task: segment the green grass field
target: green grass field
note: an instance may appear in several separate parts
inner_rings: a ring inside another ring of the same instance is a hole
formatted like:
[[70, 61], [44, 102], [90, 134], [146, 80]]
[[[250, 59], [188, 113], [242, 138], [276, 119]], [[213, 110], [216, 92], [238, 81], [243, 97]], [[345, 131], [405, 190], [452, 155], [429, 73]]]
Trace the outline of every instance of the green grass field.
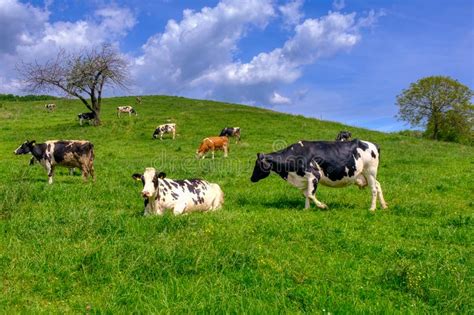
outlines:
[[[362, 129], [244, 106], [174, 97], [143, 97], [143, 105], [136, 106], [139, 116], [116, 118], [115, 106], [133, 104], [134, 98], [104, 99], [102, 127], [79, 126], [76, 114], [87, 111], [78, 101], [56, 100], [58, 109], [50, 114], [44, 110], [44, 102], [0, 103], [0, 261], [1, 283], [0, 308], [3, 312], [86, 313], [295, 313], [474, 313], [473, 219], [474, 209], [474, 147], [430, 141]], [[257, 152], [270, 152], [300, 140], [332, 140], [342, 129], [349, 129], [355, 137], [378, 143], [382, 150], [378, 177], [390, 209], [369, 213], [371, 193], [353, 186], [341, 189], [319, 187], [318, 198], [329, 206], [330, 211], [304, 210], [304, 196], [274, 174], [255, 185], [249, 181]], [[223, 209], [213, 213], [194, 213], [182, 216], [143, 217], [142, 184], [132, 180], [131, 175], [151, 165], [175, 179], [200, 177], [219, 184], [227, 195]], [[66, 168], [57, 168], [54, 185], [48, 185], [46, 172], [38, 165], [28, 166], [29, 156], [15, 156], [12, 151], [27, 139], [39, 142], [54, 139], [87, 139], [95, 144], [97, 182], [83, 183], [80, 174], [70, 176]], [[223, 126], [241, 126], [242, 144], [231, 144], [229, 158], [224, 160], [220, 151], [215, 160], [195, 160], [194, 155], [201, 138], [219, 133]], [[168, 119], [178, 123], [177, 140], [151, 140], [154, 128]]]

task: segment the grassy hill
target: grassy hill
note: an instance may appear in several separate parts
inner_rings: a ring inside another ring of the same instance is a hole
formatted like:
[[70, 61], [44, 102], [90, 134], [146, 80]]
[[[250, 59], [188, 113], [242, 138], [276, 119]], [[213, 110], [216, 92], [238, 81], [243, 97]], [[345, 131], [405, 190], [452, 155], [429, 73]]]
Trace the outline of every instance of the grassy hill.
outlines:
[[[307, 312], [322, 313], [375, 312], [380, 313], [473, 312], [474, 148], [455, 144], [436, 142], [377, 132], [244, 106], [166, 96], [149, 96], [137, 108], [139, 116], [116, 118], [115, 106], [133, 104], [134, 98], [104, 99], [103, 126], [79, 126], [75, 116], [86, 109], [74, 100], [57, 100], [57, 111], [49, 113], [44, 110], [44, 102], [0, 103], [0, 309], [9, 312], [85, 313], [152, 312], [179, 313], [199, 312], [214, 313], [290, 313]], [[358, 138], [378, 143], [382, 149], [379, 176], [390, 209], [369, 213], [370, 191], [351, 187], [340, 189], [319, 187], [318, 198], [330, 206], [330, 211], [304, 210], [304, 198], [299, 191], [274, 175], [256, 184], [249, 181], [257, 152], [270, 152], [300, 140], [332, 139], [342, 129], [349, 129]], [[166, 172], [170, 178], [201, 177], [221, 185], [226, 195], [224, 209], [214, 213], [195, 213], [183, 216], [143, 217], [143, 202], [140, 196], [141, 183], [132, 180], [131, 174], [150, 166]], [[40, 142], [51, 139], [88, 139], [95, 144], [97, 182], [84, 184], [79, 174], [71, 177], [65, 168], [57, 168], [54, 185], [48, 185], [45, 171], [39, 165], [28, 167], [29, 156], [13, 156], [12, 151], [26, 139]], [[194, 155], [201, 138], [218, 134], [223, 126], [241, 126], [243, 143], [231, 145], [229, 158], [224, 160], [218, 152], [216, 160], [196, 161]], [[154, 128], [168, 119], [178, 123], [177, 140], [151, 140]]]

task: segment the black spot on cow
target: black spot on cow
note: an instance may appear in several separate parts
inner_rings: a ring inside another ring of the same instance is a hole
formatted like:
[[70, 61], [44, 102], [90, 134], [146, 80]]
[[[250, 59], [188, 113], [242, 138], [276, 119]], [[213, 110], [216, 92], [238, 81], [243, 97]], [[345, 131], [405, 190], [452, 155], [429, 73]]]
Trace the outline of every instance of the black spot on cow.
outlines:
[[166, 186], [167, 186], [171, 191], [172, 187], [168, 180], [165, 180], [163, 181]]
[[369, 148], [368, 144], [357, 139], [355, 139], [351, 142], [355, 142], [357, 143], [357, 147], [363, 149], [361, 150], [365, 151]]
[[171, 193], [171, 197], [172, 195], [173, 200], [177, 200], [179, 196], [178, 194], [172, 191]]
[[153, 178], [152, 182], [153, 182], [155, 190], [157, 189], [158, 185], [158, 177], [156, 174]]
[[376, 158], [376, 154], [372, 151], [374, 150], [371, 150], [371, 154], [372, 158], [376, 159], [374, 158]]

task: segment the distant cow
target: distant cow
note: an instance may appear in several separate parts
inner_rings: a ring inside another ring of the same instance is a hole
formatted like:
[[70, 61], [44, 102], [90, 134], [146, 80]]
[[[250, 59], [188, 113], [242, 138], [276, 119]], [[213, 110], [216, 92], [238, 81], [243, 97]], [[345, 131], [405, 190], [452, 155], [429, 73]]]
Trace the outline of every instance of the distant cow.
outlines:
[[36, 160], [45, 168], [48, 174], [49, 184], [53, 183], [54, 170], [56, 165], [72, 168], [77, 167], [81, 169], [84, 182], [90, 175], [94, 180], [94, 166], [93, 168], [94, 155], [93, 144], [88, 141], [80, 140], [57, 140], [47, 141], [44, 143], [36, 144], [36, 142], [27, 140], [13, 152], [17, 155], [31, 153]]
[[289, 183], [302, 191], [306, 198], [305, 208], [310, 208], [310, 199], [320, 208], [327, 208], [327, 206], [316, 198], [316, 190], [318, 183], [332, 187], [342, 187], [354, 184], [362, 188], [369, 185], [372, 193], [371, 211], [376, 210], [376, 200], [378, 195], [382, 208], [387, 208], [380, 184], [376, 179], [380, 153], [378, 145], [368, 142], [355, 139], [351, 141], [336, 142], [320, 141], [301, 141], [277, 152], [266, 154], [258, 153], [251, 181], [256, 182], [266, 177], [273, 171]]
[[55, 110], [56, 108], [56, 104], [52, 103], [51, 104], [47, 104], [45, 105], [45, 109], [50, 112]]
[[117, 108], [117, 116], [120, 117], [120, 114], [123, 113], [128, 113], [130, 117], [132, 115], [130, 114], [135, 114], [136, 117], [137, 113], [133, 107], [131, 106], [120, 106], [118, 107]]
[[141, 105], [142, 103], [142, 98], [139, 96], [138, 95], [135, 99], [136, 106], [137, 105]]
[[224, 157], [228, 156], [229, 145], [229, 141], [228, 137], [222, 136], [224, 137], [208, 137], [202, 140], [201, 144], [196, 152], [196, 156], [198, 159], [200, 158], [204, 159], [207, 152], [210, 151], [212, 152], [212, 159], [214, 159], [214, 156], [215, 150], [223, 150], [224, 152]]
[[241, 132], [240, 127], [227, 127], [223, 129], [222, 130], [219, 136], [235, 137], [236, 139], [236, 143], [240, 141], [241, 137]]
[[162, 139], [164, 134], [169, 133], [173, 134], [172, 135], [172, 138], [175, 139], [176, 133], [176, 124], [174, 123], [166, 123], [168, 124], [164, 124], [157, 126], [154, 132], [152, 137], [155, 139], [159, 136], [160, 138], [161, 141]]
[[348, 141], [350, 140], [352, 136], [351, 132], [347, 131], [340, 131], [335, 140], [338, 141]]
[[85, 112], [87, 113], [82, 113], [78, 114], [78, 116], [79, 122], [81, 126], [83, 125], [83, 121], [87, 121], [90, 122], [94, 120], [95, 118], [96, 117], [94, 112]]
[[174, 215], [195, 211], [219, 210], [224, 202], [224, 195], [219, 185], [199, 179], [179, 180], [167, 179], [165, 173], [157, 173], [155, 168], [146, 168], [144, 174], [133, 174], [132, 177], [137, 180], [141, 180], [143, 184], [143, 189], [141, 193], [145, 200], [144, 216], [152, 214], [162, 215], [166, 209], [173, 209]]

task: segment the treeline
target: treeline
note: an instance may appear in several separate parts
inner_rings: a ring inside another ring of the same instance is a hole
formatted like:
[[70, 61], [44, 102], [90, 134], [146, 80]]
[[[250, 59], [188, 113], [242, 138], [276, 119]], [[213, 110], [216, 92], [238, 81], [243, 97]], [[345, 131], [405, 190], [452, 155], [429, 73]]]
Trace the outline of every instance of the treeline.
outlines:
[[54, 96], [48, 95], [27, 95], [21, 96], [10, 94], [0, 94], [0, 101], [41, 101], [48, 100], [57, 99], [59, 98]]

